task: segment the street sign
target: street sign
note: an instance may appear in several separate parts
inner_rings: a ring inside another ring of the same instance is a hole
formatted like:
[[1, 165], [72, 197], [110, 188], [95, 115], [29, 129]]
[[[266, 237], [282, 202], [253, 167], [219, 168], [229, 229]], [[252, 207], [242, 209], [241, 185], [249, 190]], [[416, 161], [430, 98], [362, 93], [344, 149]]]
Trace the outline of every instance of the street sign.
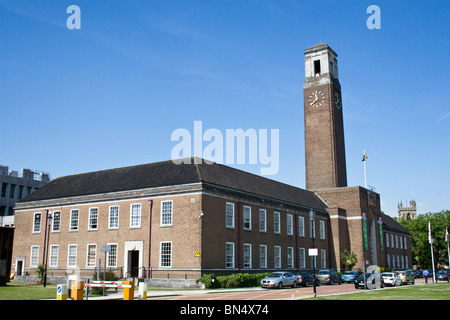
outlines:
[[101, 252], [111, 252], [111, 246], [109, 245], [105, 245], [101, 246]]
[[309, 256], [318, 256], [318, 249], [316, 248], [310, 248], [309, 250], [308, 248], [308, 252]]

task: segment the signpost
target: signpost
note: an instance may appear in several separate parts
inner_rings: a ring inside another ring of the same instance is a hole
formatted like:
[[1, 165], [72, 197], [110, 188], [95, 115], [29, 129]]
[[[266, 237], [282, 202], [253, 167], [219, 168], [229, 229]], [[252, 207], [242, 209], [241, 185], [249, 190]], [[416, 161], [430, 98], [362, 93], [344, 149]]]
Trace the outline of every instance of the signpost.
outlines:
[[[103, 252], [105, 253], [104, 266], [104, 275], [103, 280], [106, 281], [106, 263], [107, 253], [111, 252], [111, 246], [109, 245], [102, 245], [101, 248], [101, 252]], [[106, 289], [104, 286], [103, 289], [103, 297], [105, 294]], [[99, 278], [100, 276], [100, 272], [97, 277], [99, 281], [100, 280]]]

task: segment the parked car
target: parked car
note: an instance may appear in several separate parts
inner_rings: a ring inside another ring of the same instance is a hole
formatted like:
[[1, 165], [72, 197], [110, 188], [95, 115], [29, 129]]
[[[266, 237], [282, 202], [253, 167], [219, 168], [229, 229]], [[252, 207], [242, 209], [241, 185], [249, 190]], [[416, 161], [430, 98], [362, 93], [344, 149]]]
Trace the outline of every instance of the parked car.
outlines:
[[341, 281], [344, 282], [354, 282], [357, 277], [358, 277], [359, 273], [355, 271], [344, 271], [344, 272], [341, 276]]
[[367, 281], [366, 289], [372, 289], [377, 287], [378, 286], [383, 289], [384, 285], [383, 278], [380, 273], [363, 273], [358, 276], [358, 277], [354, 282], [355, 289], [364, 288]]
[[402, 284], [402, 280], [397, 276], [395, 272], [385, 272], [381, 273], [381, 276], [385, 285], [394, 286], [399, 286]]
[[448, 271], [444, 270], [438, 270], [440, 271], [436, 272], [436, 280], [444, 280], [448, 281], [449, 280], [448, 277]]
[[298, 281], [298, 277], [291, 273], [292, 272], [281, 271], [279, 272], [275, 272], [271, 273], [263, 279], [261, 281], [261, 287], [266, 288], [274, 287], [275, 288], [281, 288], [285, 286], [291, 286], [295, 288], [297, 285]]
[[301, 284], [306, 287], [306, 286], [310, 285], [314, 285], [313, 280], [314, 282], [314, 278], [316, 282], [316, 286], [320, 285], [320, 281], [319, 281], [316, 279], [314, 277], [311, 273], [302, 273], [298, 275], [298, 282], [299, 286]]
[[402, 280], [402, 284], [406, 284], [407, 285], [409, 283], [413, 284], [415, 283], [415, 279], [412, 273], [412, 271], [396, 271], [397, 276]]
[[324, 269], [319, 271], [316, 277], [320, 282], [321, 283], [326, 283], [330, 285], [336, 282], [336, 283], [341, 284], [341, 278], [337, 272], [336, 270], [330, 269]]

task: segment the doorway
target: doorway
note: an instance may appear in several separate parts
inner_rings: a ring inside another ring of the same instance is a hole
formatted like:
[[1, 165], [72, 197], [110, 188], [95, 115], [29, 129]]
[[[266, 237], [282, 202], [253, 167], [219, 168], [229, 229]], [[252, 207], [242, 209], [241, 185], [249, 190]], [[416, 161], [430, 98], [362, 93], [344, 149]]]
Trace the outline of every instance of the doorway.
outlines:
[[137, 277], [141, 278], [143, 275], [143, 268], [144, 270], [143, 262], [144, 254], [143, 241], [126, 241], [124, 249], [124, 267], [125, 277], [129, 278], [132, 277]]
[[134, 278], [139, 276], [139, 251], [135, 250], [132, 250], [128, 251], [128, 266], [127, 275]]

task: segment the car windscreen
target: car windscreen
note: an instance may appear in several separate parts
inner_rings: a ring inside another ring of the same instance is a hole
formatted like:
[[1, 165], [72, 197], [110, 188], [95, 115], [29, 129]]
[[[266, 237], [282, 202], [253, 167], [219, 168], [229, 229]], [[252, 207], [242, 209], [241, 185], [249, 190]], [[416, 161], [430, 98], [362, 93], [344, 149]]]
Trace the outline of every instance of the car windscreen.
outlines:
[[282, 273], [272, 273], [267, 276], [269, 278], [277, 278], [282, 277]]

